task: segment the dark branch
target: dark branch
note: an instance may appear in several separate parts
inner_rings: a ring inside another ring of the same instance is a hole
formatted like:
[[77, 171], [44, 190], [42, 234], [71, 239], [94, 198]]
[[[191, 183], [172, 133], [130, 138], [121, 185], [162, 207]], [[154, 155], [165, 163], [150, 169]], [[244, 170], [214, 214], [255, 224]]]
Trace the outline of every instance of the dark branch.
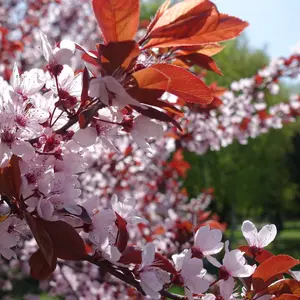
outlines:
[[[145, 296], [145, 294], [138, 281], [133, 278], [133, 276], [129, 276], [123, 273], [118, 270], [109, 262], [105, 260], [103, 261], [96, 261], [98, 260], [91, 256], [90, 255], [87, 259], [89, 262], [98, 266], [103, 269], [104, 272], [107, 272], [124, 282], [136, 288], [141, 294]], [[173, 300], [182, 300], [186, 299], [186, 297], [177, 295], [174, 294], [164, 290], [163, 290], [159, 292], [163, 297], [166, 297]]]

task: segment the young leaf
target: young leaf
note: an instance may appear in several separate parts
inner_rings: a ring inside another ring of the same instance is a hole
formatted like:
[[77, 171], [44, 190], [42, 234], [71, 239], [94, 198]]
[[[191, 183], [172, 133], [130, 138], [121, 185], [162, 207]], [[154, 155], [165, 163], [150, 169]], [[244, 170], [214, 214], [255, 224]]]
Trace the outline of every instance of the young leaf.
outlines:
[[129, 238], [129, 236], [126, 225], [127, 225], [127, 223], [120, 215], [116, 213], [116, 224], [118, 228], [118, 233], [116, 241], [116, 245], [118, 249], [121, 253], [126, 249]]
[[286, 273], [293, 267], [299, 264], [299, 260], [294, 258], [287, 255], [276, 255], [278, 256], [273, 256], [269, 258], [259, 265], [256, 269], [252, 276], [252, 283], [255, 290], [258, 291], [264, 288], [268, 285], [270, 279], [271, 279], [281, 274]]
[[163, 256], [159, 253], [155, 253], [155, 259], [152, 265], [153, 266], [157, 267], [168, 272], [172, 274], [177, 274], [177, 272], [175, 268], [172, 264], [167, 258]]
[[162, 15], [153, 27], [148, 36], [151, 38], [161, 38], [174, 36], [174, 38], [178, 38], [183, 37], [192, 36], [196, 33], [205, 25], [206, 21], [212, 14], [213, 9], [216, 13], [217, 11], [215, 6], [212, 2], [203, 0], [188, 0], [177, 3], [163, 13]]
[[84, 68], [82, 80], [82, 84], [81, 101], [81, 106], [83, 107], [89, 99], [88, 92], [90, 77], [89, 71], [86, 66]]
[[248, 25], [248, 23], [237, 18], [229, 16], [224, 14], [220, 14], [212, 13], [210, 16], [205, 18], [205, 22], [201, 28], [198, 28], [199, 23], [196, 28], [195, 25], [190, 20], [186, 27], [187, 28], [191, 27], [200, 29], [196, 32], [192, 31], [185, 32], [185, 33], [181, 30], [177, 32], [170, 33], [167, 37], [162, 37], [152, 38], [143, 48], [156, 47], [166, 47], [187, 46], [191, 46], [202, 45], [206, 44], [215, 43], [228, 40], [234, 38], [240, 34]]
[[182, 98], [186, 101], [201, 104], [206, 104], [210, 103], [213, 99], [213, 95], [210, 89], [196, 76], [190, 72], [182, 68], [176, 66], [165, 64], [155, 64], [150, 67], [159, 71], [167, 77], [169, 78], [169, 82], [168, 91], [169, 92], [177, 96]]
[[104, 39], [106, 43], [118, 41], [124, 41], [133, 39], [137, 31], [139, 22], [139, 0], [92, 0], [93, 9], [97, 20], [103, 35]]

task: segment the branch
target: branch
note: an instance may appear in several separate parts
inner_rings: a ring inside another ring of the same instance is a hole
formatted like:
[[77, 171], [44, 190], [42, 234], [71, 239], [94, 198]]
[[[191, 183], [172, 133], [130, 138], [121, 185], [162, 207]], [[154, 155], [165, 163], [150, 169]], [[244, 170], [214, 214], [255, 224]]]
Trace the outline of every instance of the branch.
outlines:
[[[142, 288], [139, 282], [131, 276], [127, 276], [129, 275], [123, 273], [118, 270], [109, 262], [107, 260], [99, 261], [93, 257], [92, 256], [88, 256], [87, 261], [104, 269], [104, 272], [107, 272], [116, 277], [122, 281], [134, 287], [145, 297], [145, 293]], [[173, 300], [183, 300], [187, 298], [184, 296], [179, 296], [164, 290], [158, 292], [163, 296]]]
[[[78, 112], [71, 117], [70, 117], [67, 123], [57, 130], [54, 132], [57, 134], [62, 134], [66, 133], [69, 128], [78, 122], [79, 118], [79, 116]], [[87, 124], [86, 125], [90, 122], [94, 113], [100, 109], [105, 107], [105, 104], [104, 104], [100, 102], [98, 103], [90, 108], [90, 109], [85, 111], [86, 115], [87, 113], [89, 115], [89, 119]], [[36, 137], [27, 141], [30, 142], [32, 144], [36, 143], [39, 139], [39, 137]], [[81, 112], [81, 113], [85, 113], [84, 112]]]

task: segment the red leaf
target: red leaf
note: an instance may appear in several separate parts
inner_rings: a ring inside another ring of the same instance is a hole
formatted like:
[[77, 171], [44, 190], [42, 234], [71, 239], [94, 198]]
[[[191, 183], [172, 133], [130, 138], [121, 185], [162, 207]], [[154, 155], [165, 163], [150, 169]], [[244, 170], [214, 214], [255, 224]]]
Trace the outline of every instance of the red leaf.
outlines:
[[135, 110], [143, 115], [148, 117], [154, 119], [165, 122], [170, 122], [177, 128], [181, 131], [182, 131], [182, 129], [178, 122], [168, 115], [163, 112], [160, 111], [148, 106], [145, 108], [131, 105]]
[[164, 12], [150, 32], [148, 37], [155, 38], [170, 38], [172, 35], [174, 38], [178, 38], [192, 36], [200, 30], [204, 26], [207, 20], [212, 14], [213, 9], [217, 13], [215, 6], [212, 2], [208, 1], [198, 0], [189, 0], [187, 1], [179, 2]]
[[164, 75], [169, 78], [169, 83], [168, 92], [169, 92], [179, 97], [182, 97], [185, 101], [190, 102], [197, 103], [206, 104], [210, 103], [213, 99], [213, 95], [210, 89], [196, 76], [190, 72], [182, 68], [176, 66], [164, 64], [155, 64], [150, 67], [160, 71]]
[[84, 68], [82, 82], [83, 82], [82, 86], [81, 99], [81, 106], [84, 106], [89, 99], [88, 92], [89, 87], [90, 75], [88, 70], [85, 66]]
[[16, 155], [12, 155], [11, 159], [10, 159], [8, 167], [0, 168], [0, 194], [5, 195], [9, 198], [14, 200], [19, 201], [20, 194], [21, 180], [21, 175], [19, 165], [19, 159]]
[[176, 270], [170, 261], [165, 257], [158, 253], [155, 253], [155, 259], [153, 263], [152, 262], [152, 266], [154, 266], [166, 271], [172, 274], [177, 274], [177, 272]]
[[300, 282], [294, 279], [284, 279], [268, 287], [268, 294], [274, 294], [278, 295], [283, 294], [291, 294], [300, 296]]
[[157, 22], [163, 14], [168, 8], [170, 5], [171, 0], [170, 2], [170, 0], [166, 0], [159, 8], [156, 13], [154, 17], [149, 25], [147, 29], [147, 32], [150, 32], [154, 26], [155, 26]]
[[141, 264], [142, 262], [142, 254], [141, 256], [142, 251], [139, 249], [134, 248], [136, 247], [131, 246], [129, 247], [128, 247], [124, 250], [120, 259], [118, 262], [124, 264]]
[[65, 222], [61, 221], [50, 222], [42, 220], [37, 220], [37, 226], [45, 229], [49, 235], [52, 241], [54, 252], [55, 255], [59, 258], [67, 260], [79, 261], [85, 259], [87, 255], [84, 242], [80, 236], [77, 232], [72, 226]]
[[[158, 22], [149, 35], [152, 39], [148, 42], [144, 48], [155, 47], [167, 47], [201, 45], [219, 42], [234, 38], [240, 34], [248, 24], [248, 23], [237, 18], [223, 14], [219, 14], [214, 5], [209, 1], [197, 1], [191, 0], [182, 2], [174, 6], [163, 14], [161, 22]], [[173, 16], [169, 16], [172, 8], [175, 12], [175, 6], [178, 11], [175, 14], [175, 21]], [[186, 6], [185, 10], [179, 9], [179, 5]]]
[[239, 249], [244, 252], [248, 256], [255, 259], [257, 262], [261, 263], [263, 262], [274, 255], [270, 252], [266, 250], [247, 246], [240, 246]]
[[156, 69], [149, 67], [151, 68], [146, 68], [138, 71], [136, 72], [132, 75], [136, 81], [136, 84], [137, 82], [139, 88], [144, 89], [153, 89], [166, 90], [168, 89], [169, 81], [169, 77], [165, 76], [163, 73]]
[[299, 300], [300, 298], [299, 296], [295, 295], [285, 294], [283, 294], [278, 297], [272, 299], [277, 300], [275, 299], [279, 300]]
[[100, 59], [101, 57], [101, 62], [102, 68], [106, 71], [106, 75], [112, 75], [121, 68], [124, 70], [131, 69], [134, 65], [135, 62], [141, 51], [138, 45], [135, 41], [129, 41], [115, 42], [111, 42], [106, 45], [102, 44], [97, 44], [99, 55]]
[[222, 75], [222, 73], [215, 62], [211, 57], [198, 53], [194, 53], [190, 54], [177, 56], [177, 58], [182, 59], [180, 60], [191, 62], [193, 66], [194, 65], [197, 65], [207, 70], [213, 71], [214, 72], [220, 75]]
[[129, 94], [135, 99], [142, 103], [161, 108], [167, 111], [168, 112], [175, 114], [179, 116], [183, 116], [185, 114], [184, 113], [166, 101], [159, 100], [158, 98], [160, 98], [164, 92], [163, 90], [158, 90], [142, 89], [135, 87], [128, 89], [127, 92]]
[[137, 32], [139, 21], [139, 0], [93, 0], [92, 3], [94, 12], [106, 43], [118, 41], [132, 40]]
[[37, 280], [44, 280], [51, 276], [54, 271], [56, 267], [57, 259], [53, 256], [50, 266], [48, 263], [45, 258], [40, 249], [33, 253], [29, 260], [30, 272], [32, 277]]
[[40, 249], [41, 253], [44, 257], [46, 262], [47, 262], [49, 267], [51, 267], [54, 257], [55, 256], [52, 242], [51, 238], [48, 233], [47, 233], [43, 227], [39, 226], [38, 221], [37, 219], [33, 217], [28, 213], [26, 212], [25, 214], [25, 218], [30, 229]]
[[97, 51], [91, 50], [89, 52], [94, 54], [96, 57], [91, 56], [87, 53], [84, 53], [81, 58], [85, 61], [96, 66], [99, 66], [100, 64], [100, 63], [99, 59], [96, 58], [98, 53]]
[[118, 228], [118, 233], [116, 241], [116, 245], [118, 249], [121, 253], [126, 249], [129, 238], [129, 235], [127, 229], [127, 223], [120, 215], [116, 213], [116, 218], [117, 216], [116, 223], [116, 224]]
[[252, 276], [252, 280], [253, 286], [256, 291], [258, 291], [264, 288], [269, 285], [269, 280], [281, 274], [286, 273], [293, 267], [299, 264], [299, 260], [294, 258], [287, 255], [276, 255], [278, 256], [273, 256], [269, 258], [259, 265]]

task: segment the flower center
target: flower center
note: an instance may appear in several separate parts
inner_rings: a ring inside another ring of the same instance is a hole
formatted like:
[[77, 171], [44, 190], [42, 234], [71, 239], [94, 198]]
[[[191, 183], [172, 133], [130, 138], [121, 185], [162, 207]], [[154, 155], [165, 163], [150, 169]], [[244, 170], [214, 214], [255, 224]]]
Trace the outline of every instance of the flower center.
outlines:
[[15, 137], [14, 134], [7, 130], [3, 130], [5, 131], [1, 133], [1, 142], [5, 143], [9, 145], [10, 145], [15, 141]]
[[27, 121], [25, 117], [26, 116], [20, 115], [18, 115], [17, 117], [16, 115], [15, 122], [22, 127], [25, 127], [27, 123]]

